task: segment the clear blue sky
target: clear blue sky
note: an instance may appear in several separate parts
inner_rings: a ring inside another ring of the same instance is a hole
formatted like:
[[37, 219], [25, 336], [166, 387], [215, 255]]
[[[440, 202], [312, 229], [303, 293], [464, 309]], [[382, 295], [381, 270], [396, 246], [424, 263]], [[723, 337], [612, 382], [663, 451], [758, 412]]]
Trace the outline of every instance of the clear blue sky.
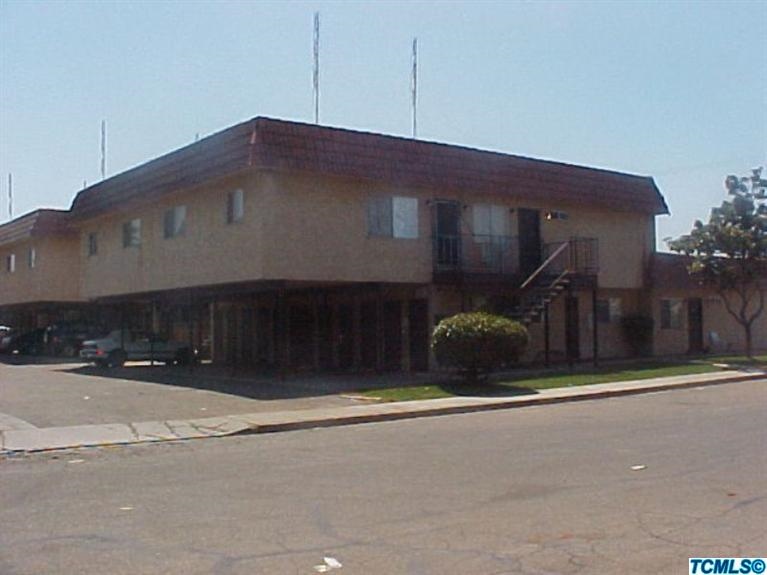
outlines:
[[160, 1], [56, 2], [0, 0], [0, 222], [7, 220], [7, 174], [14, 173], [15, 216], [39, 207], [68, 207], [85, 180], [93, 184], [100, 175], [100, 121], [108, 121], [108, 174], [112, 175], [240, 121], [259, 115], [312, 122], [312, 21], [314, 10], [321, 13], [321, 124], [400, 135], [410, 135], [410, 53], [412, 37], [419, 39], [419, 138], [655, 176], [674, 215], [659, 218], [658, 237], [680, 235], [724, 198], [723, 177], [767, 163], [767, 2], [332, 2]]

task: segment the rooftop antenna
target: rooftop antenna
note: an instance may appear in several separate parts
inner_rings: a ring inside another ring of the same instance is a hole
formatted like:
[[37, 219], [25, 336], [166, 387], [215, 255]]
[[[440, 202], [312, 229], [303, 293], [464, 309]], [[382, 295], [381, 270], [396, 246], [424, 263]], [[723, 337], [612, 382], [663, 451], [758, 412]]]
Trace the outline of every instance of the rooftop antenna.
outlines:
[[8, 208], [9, 220], [13, 220], [13, 202], [12, 179], [12, 173], [9, 172], [8, 177]]
[[101, 173], [102, 181], [106, 176], [106, 120], [102, 120], [101, 125]]
[[314, 118], [315, 124], [319, 124], [319, 55], [320, 25], [319, 12], [314, 12], [314, 19], [313, 53], [314, 58], [313, 79], [314, 112]]
[[411, 89], [412, 117], [412, 135], [413, 139], [417, 139], [417, 37], [414, 37], [412, 44], [412, 66]]

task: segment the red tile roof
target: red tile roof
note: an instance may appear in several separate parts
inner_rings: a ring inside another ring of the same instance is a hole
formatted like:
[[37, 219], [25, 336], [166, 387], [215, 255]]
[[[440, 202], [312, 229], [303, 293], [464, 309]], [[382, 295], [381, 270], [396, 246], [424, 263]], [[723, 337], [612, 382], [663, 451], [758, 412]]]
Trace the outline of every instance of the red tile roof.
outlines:
[[249, 168], [271, 169], [292, 172], [356, 178], [435, 190], [455, 190], [496, 193], [540, 203], [573, 202], [619, 210], [655, 214], [668, 214], [668, 208], [652, 178], [425, 141], [258, 117], [237, 125], [81, 191], [74, 200], [72, 209], [76, 217], [88, 217], [133, 201], [150, 201], [161, 195], [225, 176]]

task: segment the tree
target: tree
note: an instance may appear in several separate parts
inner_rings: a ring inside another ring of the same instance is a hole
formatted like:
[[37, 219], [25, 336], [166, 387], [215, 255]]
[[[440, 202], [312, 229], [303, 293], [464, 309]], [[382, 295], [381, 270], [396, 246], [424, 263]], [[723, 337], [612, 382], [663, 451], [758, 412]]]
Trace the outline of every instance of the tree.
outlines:
[[744, 330], [747, 357], [753, 357], [753, 325], [764, 311], [767, 288], [767, 181], [761, 177], [762, 168], [756, 168], [748, 177], [726, 176], [725, 187], [732, 199], [723, 201], [720, 207], [712, 209], [707, 225], [697, 220], [690, 234], [668, 242], [671, 250], [691, 256], [692, 262], [688, 269], [691, 274], [700, 278], [703, 283], [714, 287], [723, 301], [727, 311]]

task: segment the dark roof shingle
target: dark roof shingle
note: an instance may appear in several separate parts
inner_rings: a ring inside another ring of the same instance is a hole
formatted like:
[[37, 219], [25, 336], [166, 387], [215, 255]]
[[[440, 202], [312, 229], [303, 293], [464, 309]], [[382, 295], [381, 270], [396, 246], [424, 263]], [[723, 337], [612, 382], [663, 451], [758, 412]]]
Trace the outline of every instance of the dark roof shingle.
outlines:
[[668, 214], [668, 208], [652, 178], [425, 141], [258, 117], [234, 126], [81, 191], [71, 206], [75, 217], [90, 217], [131, 201], [150, 201], [166, 193], [186, 188], [225, 176], [250, 167], [382, 181], [398, 185], [443, 190], [451, 189], [478, 192], [500, 193], [544, 203], [573, 202], [619, 210], [655, 214]]
[[37, 237], [53, 233], [68, 232], [69, 214], [68, 210], [39, 209], [18, 217], [0, 226], [0, 245], [6, 245], [32, 237]]

